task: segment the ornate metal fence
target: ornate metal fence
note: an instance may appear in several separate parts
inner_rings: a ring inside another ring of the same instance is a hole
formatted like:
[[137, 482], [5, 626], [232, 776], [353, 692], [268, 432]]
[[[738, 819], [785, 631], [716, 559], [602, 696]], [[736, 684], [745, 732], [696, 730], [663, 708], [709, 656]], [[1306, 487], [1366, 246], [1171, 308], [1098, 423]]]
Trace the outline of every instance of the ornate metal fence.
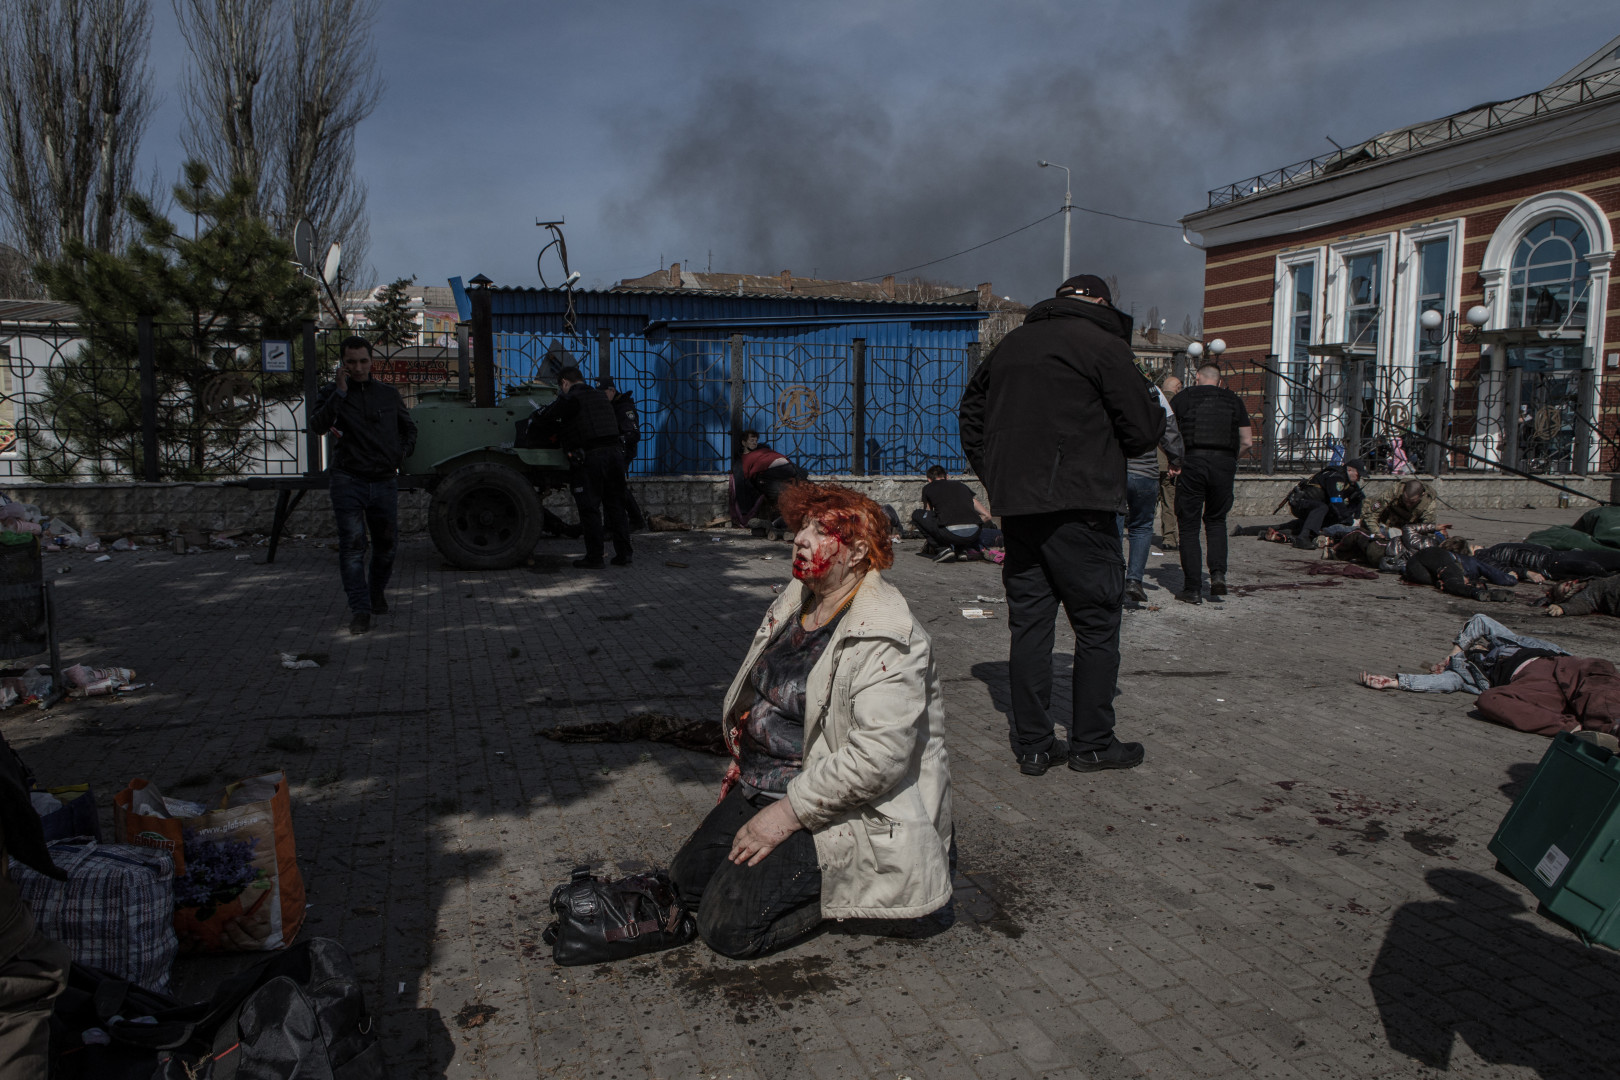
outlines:
[[962, 453], [957, 420], [959, 404], [977, 358], [975, 351], [911, 346], [876, 346], [866, 349], [867, 371], [866, 467], [869, 472], [883, 474], [917, 474], [938, 463], [953, 473], [965, 472], [968, 467]]
[[303, 417], [304, 379], [292, 333], [266, 353], [260, 340], [234, 340], [206, 325], [166, 324], [143, 321], [98, 325], [92, 335], [62, 324], [8, 328], [0, 338], [0, 474], [50, 481], [137, 479], [197, 480], [236, 476], [293, 474], [304, 470]]

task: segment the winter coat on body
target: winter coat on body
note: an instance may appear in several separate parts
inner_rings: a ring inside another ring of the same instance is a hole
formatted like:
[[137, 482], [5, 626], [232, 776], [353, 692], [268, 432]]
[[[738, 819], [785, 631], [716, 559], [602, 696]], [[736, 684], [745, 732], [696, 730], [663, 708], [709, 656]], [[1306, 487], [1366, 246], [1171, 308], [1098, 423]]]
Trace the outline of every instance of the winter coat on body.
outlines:
[[[806, 682], [803, 770], [789, 782], [786, 796], [803, 826], [812, 833], [822, 874], [821, 909], [826, 918], [916, 917], [934, 911], [949, 901], [952, 889], [948, 860], [952, 823], [949, 771], [945, 750], [943, 696], [927, 633], [914, 619], [902, 594], [876, 571], [868, 572]], [[797, 618], [810, 594], [797, 580], [771, 605], [725, 698], [722, 721], [729, 731], [755, 700], [748, 676], [763, 650]]]
[[1588, 583], [1584, 589], [1559, 604], [1565, 615], [1575, 616], [1597, 613], [1613, 616], [1620, 615], [1620, 575], [1611, 575]]
[[1153, 451], [1165, 431], [1166, 415], [1135, 366], [1130, 344], [1131, 317], [1108, 306], [1068, 296], [1036, 303], [1023, 324], [1008, 334], [972, 375], [958, 410], [963, 453], [987, 489], [993, 511], [1005, 517], [1068, 510], [1123, 512], [1126, 507], [1126, 460]]

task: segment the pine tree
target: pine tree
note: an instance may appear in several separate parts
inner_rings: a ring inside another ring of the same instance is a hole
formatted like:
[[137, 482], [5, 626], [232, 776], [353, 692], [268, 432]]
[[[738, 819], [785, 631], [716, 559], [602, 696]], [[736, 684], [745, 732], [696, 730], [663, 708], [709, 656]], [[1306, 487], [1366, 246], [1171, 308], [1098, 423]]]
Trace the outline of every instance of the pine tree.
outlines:
[[365, 312], [375, 343], [379, 345], [396, 347], [413, 343], [419, 329], [415, 315], [410, 311], [408, 289], [416, 281], [414, 277], [397, 279], [379, 291], [376, 303], [368, 307]]
[[298, 400], [302, 384], [299, 374], [261, 374], [258, 348], [262, 338], [295, 338], [299, 322], [316, 314], [314, 286], [297, 271], [291, 247], [250, 211], [253, 189], [243, 180], [215, 187], [205, 166], [192, 160], [173, 193], [177, 206], [194, 220], [190, 238], [141, 195], [126, 202], [138, 235], [124, 255], [96, 251], [79, 241], [66, 246], [62, 257], [36, 271], [54, 298], [77, 305], [85, 343], [75, 356], [45, 370], [43, 391], [22, 428], [30, 475], [42, 480], [140, 475], [143, 458], [137, 318], [153, 316], [159, 474], [167, 480], [199, 480], [242, 473], [274, 446], [285, 446], [294, 433], [268, 430], [266, 411]]

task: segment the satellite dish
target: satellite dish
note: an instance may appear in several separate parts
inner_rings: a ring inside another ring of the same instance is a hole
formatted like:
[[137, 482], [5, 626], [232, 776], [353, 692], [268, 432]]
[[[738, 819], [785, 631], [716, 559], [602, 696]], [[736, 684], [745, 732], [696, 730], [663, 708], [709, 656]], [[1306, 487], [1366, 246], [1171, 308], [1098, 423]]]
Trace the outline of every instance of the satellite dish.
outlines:
[[294, 227], [292, 240], [296, 261], [307, 270], [313, 270], [315, 262], [315, 236], [313, 227], [307, 219], [300, 218]]
[[325, 260], [322, 278], [329, 288], [336, 285], [339, 273], [341, 261], [341, 244], [335, 241], [328, 250]]

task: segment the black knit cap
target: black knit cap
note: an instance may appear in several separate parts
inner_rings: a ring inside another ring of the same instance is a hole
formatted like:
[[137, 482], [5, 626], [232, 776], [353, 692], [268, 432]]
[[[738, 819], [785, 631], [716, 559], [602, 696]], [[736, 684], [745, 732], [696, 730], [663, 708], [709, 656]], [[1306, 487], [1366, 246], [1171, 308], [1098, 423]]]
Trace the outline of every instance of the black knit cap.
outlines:
[[1111, 291], [1105, 281], [1096, 275], [1083, 274], [1070, 277], [1060, 285], [1056, 295], [1060, 296], [1070, 292], [1085, 296], [1095, 300], [1100, 300], [1111, 305], [1112, 301]]

